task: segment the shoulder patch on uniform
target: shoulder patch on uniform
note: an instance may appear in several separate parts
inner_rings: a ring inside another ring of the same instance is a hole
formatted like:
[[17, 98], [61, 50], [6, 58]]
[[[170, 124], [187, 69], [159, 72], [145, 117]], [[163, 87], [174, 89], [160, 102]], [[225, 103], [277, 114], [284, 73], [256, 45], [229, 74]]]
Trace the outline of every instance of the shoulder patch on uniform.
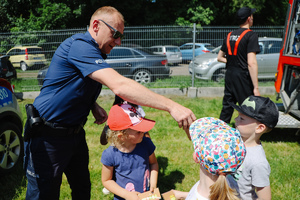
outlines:
[[241, 35], [231, 35], [230, 37], [230, 41], [237, 41], [240, 36]]
[[97, 59], [99, 60], [95, 60], [96, 65], [97, 64], [101, 64], [105, 62], [103, 59]]

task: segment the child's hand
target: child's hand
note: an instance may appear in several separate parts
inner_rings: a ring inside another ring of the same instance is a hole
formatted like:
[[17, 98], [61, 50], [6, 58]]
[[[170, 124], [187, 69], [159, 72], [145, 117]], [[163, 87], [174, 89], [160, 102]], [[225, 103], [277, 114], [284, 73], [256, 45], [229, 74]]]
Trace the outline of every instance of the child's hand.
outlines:
[[139, 200], [138, 193], [139, 195], [139, 192], [133, 191], [132, 192], [128, 192], [125, 198], [127, 200]]
[[155, 187], [150, 187], [150, 190], [149, 190], [152, 194], [154, 191]]
[[189, 192], [185, 192], [172, 189], [171, 191], [174, 193], [175, 198], [180, 200], [181, 199], [185, 199], [187, 197], [188, 193]]

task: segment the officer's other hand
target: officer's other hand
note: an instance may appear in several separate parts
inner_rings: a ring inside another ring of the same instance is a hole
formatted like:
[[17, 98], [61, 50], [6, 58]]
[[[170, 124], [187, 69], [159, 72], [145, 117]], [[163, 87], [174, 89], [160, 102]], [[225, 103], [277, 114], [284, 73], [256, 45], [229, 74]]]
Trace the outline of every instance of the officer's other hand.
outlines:
[[92, 110], [92, 113], [95, 119], [94, 123], [98, 124], [99, 125], [107, 121], [108, 116], [107, 115], [106, 111], [100, 106], [96, 103], [95, 103]]

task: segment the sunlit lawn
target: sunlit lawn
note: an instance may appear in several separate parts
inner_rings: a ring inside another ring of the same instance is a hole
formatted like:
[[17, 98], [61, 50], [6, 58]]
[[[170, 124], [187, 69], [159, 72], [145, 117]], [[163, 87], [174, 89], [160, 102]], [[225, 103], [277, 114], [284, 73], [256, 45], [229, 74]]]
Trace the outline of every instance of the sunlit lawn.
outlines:
[[[156, 125], [150, 132], [151, 137], [157, 148], [155, 152], [159, 162], [160, 170], [158, 184], [161, 192], [165, 192], [171, 189], [176, 189], [185, 191], [189, 191], [190, 189], [199, 178], [199, 167], [192, 159], [193, 148], [184, 131], [178, 128], [177, 124], [167, 112], [157, 110], [145, 107], [146, 117], [157, 121]], [[295, 135], [296, 130], [290, 129], [276, 129], [262, 137], [262, 141], [267, 157], [271, 166], [271, 181], [272, 195], [274, 200], [293, 200], [300, 199], [300, 155], [299, 136]], [[91, 175], [92, 187], [92, 200], [112, 199], [112, 195], [103, 195], [102, 191], [101, 176], [101, 165], [100, 161], [102, 151], [109, 146], [100, 146], [99, 139], [103, 126], [94, 125], [91, 114], [85, 127], [87, 134], [87, 141], [90, 152], [90, 162], [89, 166]], [[192, 98], [169, 96], [169, 97], [192, 110], [196, 114], [197, 118], [208, 116], [218, 117], [221, 107], [221, 98]], [[0, 177], [0, 199], [15, 199], [24, 200], [26, 191], [26, 179], [23, 175], [21, 169], [14, 174]], [[69, 186], [65, 177], [61, 188], [61, 199], [71, 199]], [[113, 97], [101, 97], [98, 101], [105, 109], [108, 112], [113, 101]], [[24, 100], [19, 102], [25, 116], [25, 112], [24, 105], [33, 100]], [[275, 95], [271, 97], [275, 102]], [[234, 112], [234, 117], [238, 114]], [[232, 119], [232, 126], [234, 121]]]

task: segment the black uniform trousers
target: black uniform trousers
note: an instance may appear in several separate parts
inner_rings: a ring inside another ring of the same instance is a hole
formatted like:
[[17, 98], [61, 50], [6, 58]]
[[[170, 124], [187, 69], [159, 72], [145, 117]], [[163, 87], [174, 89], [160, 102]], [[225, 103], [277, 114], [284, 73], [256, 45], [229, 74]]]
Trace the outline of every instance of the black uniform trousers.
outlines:
[[223, 107], [220, 115], [220, 119], [227, 123], [230, 123], [232, 115], [234, 111], [233, 107], [228, 103], [232, 101], [235, 105], [237, 102], [240, 106], [242, 103], [248, 96], [253, 95], [253, 90], [254, 88], [248, 69], [242, 69], [239, 67], [231, 67], [231, 66], [227, 68], [225, 76], [225, 87], [223, 101]]

